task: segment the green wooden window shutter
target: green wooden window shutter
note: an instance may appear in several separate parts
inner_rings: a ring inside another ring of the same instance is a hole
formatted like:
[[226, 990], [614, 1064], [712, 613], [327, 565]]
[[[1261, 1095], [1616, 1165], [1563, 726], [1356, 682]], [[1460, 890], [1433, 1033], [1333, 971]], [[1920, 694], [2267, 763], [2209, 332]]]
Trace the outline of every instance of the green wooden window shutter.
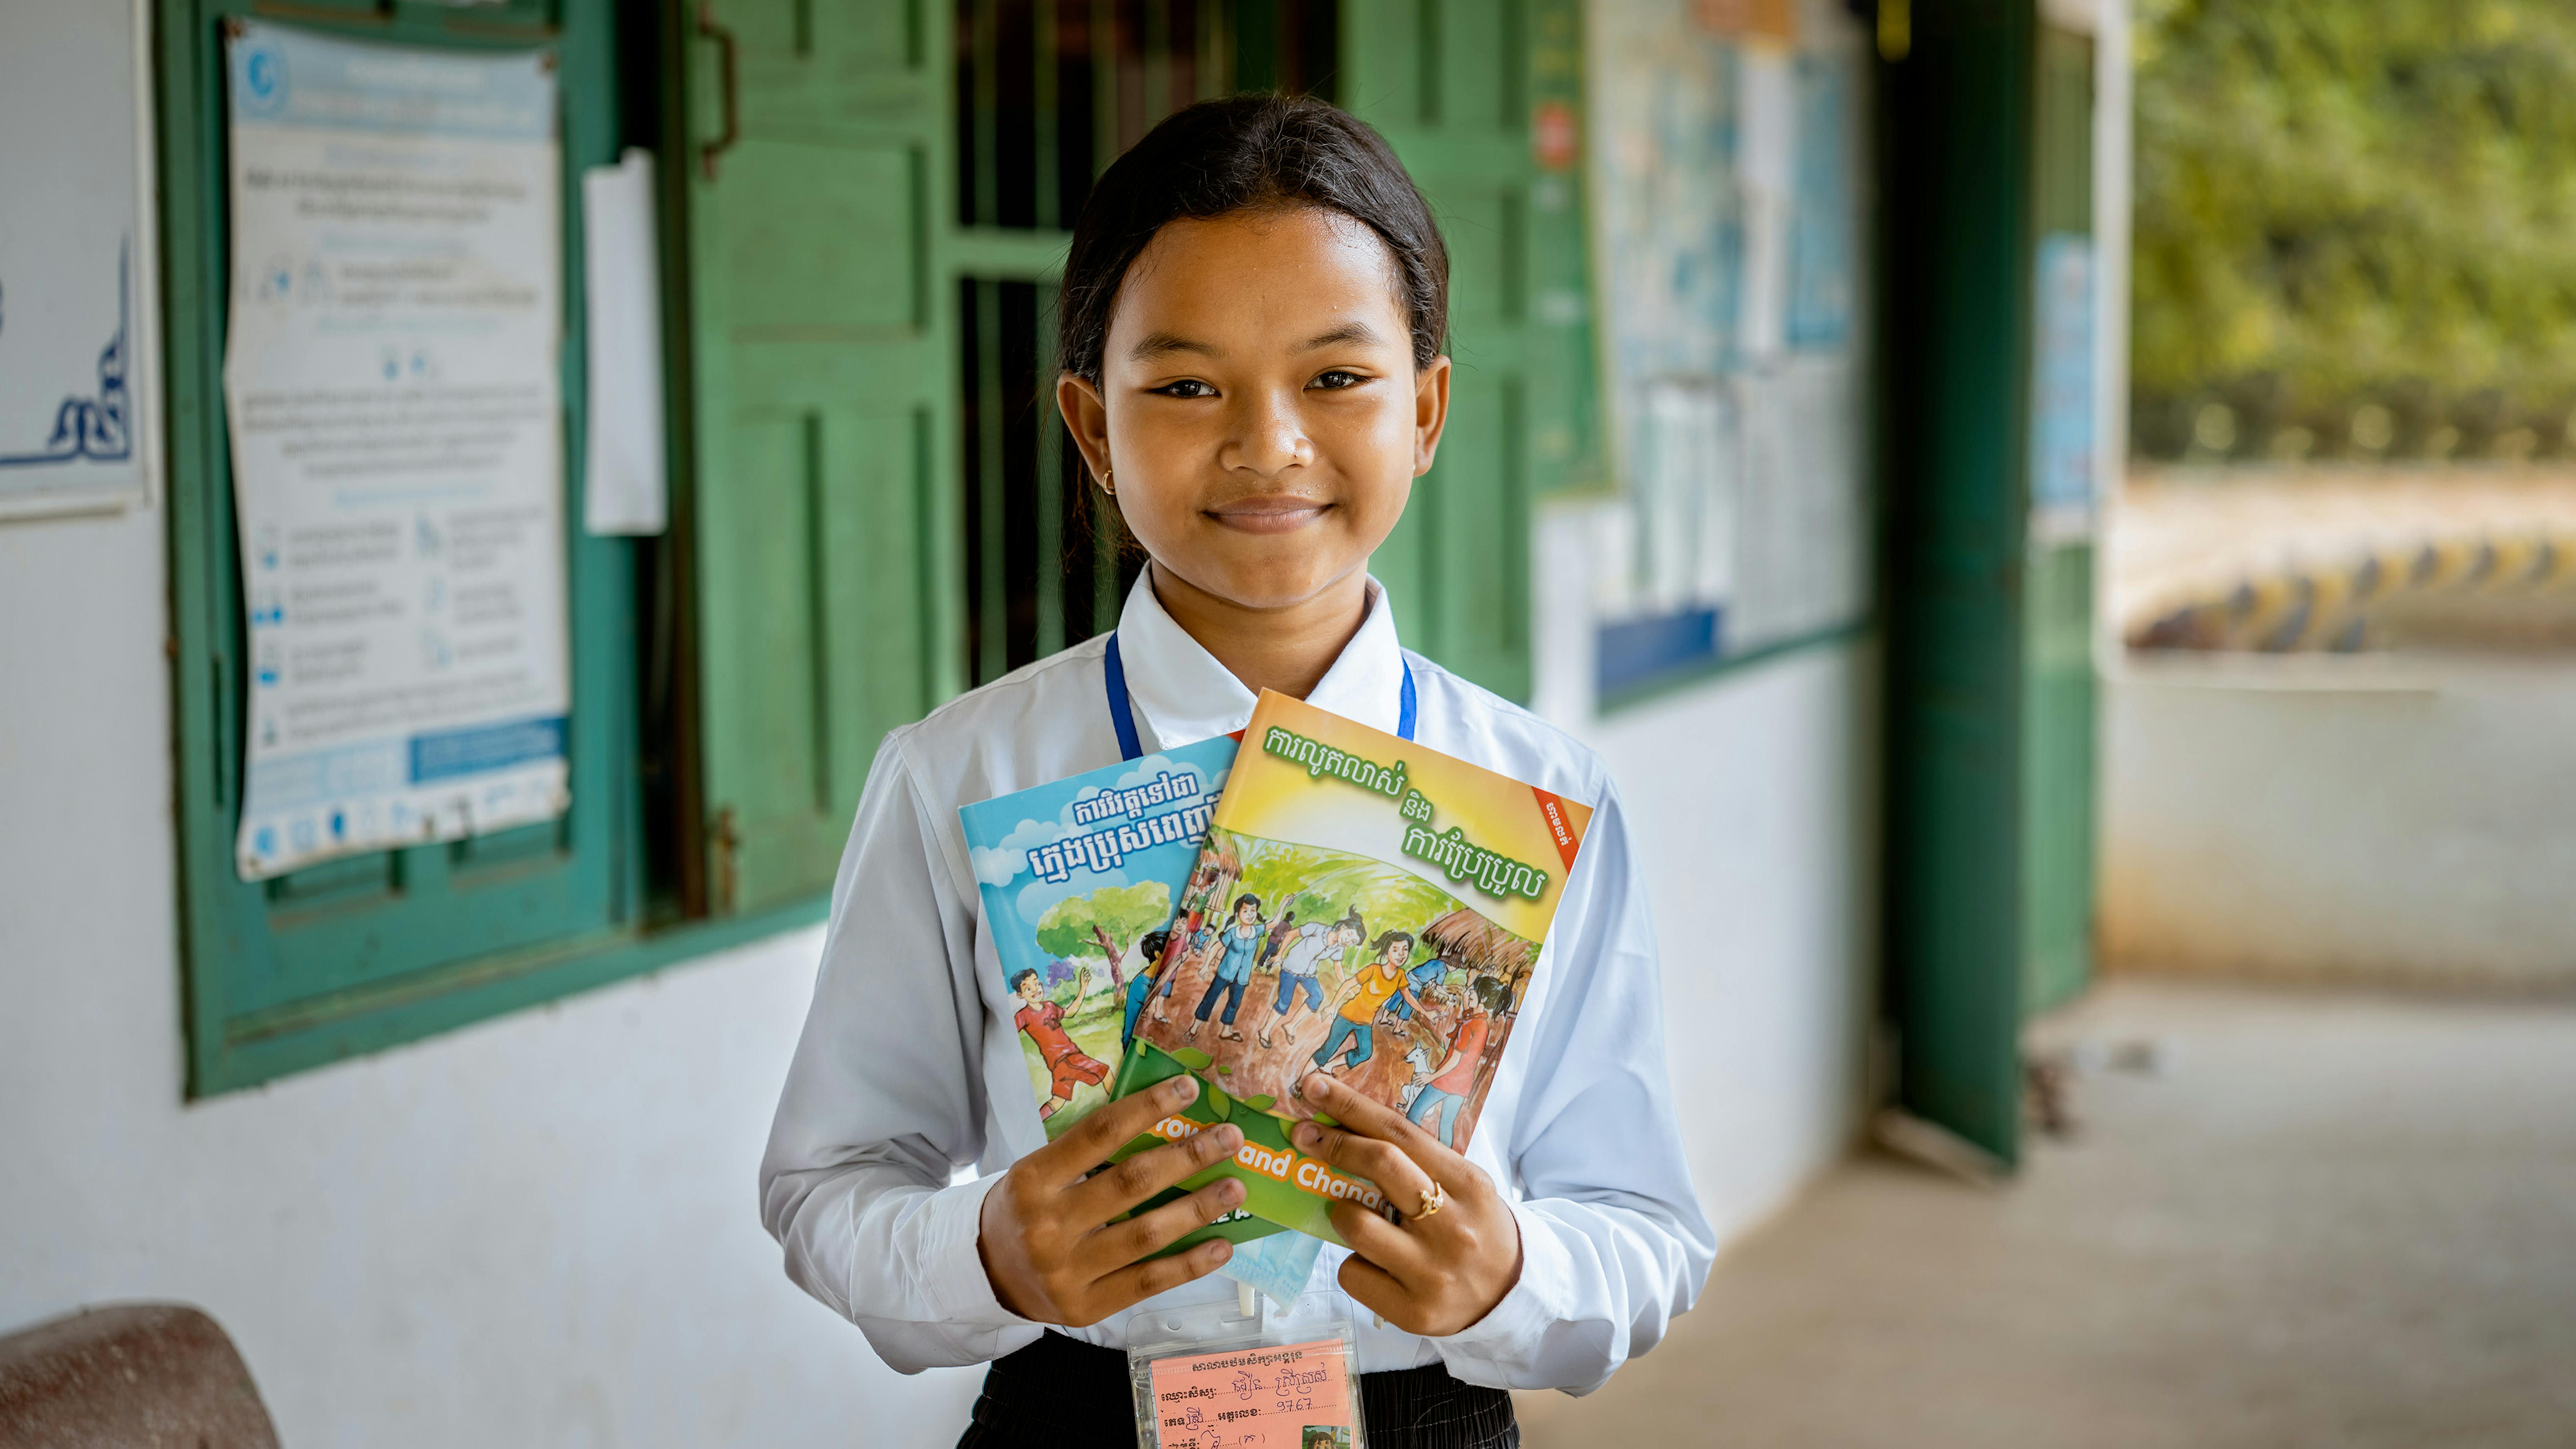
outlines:
[[878, 740], [960, 687], [957, 638], [953, 306], [934, 254], [953, 204], [952, 128], [938, 58], [948, 56], [949, 7], [930, 0], [713, 0], [693, 15], [689, 65], [688, 260], [693, 335], [695, 660], [703, 768], [702, 808], [712, 909], [744, 913], [829, 886]]
[[1528, 282], [1531, 315], [1523, 335], [1528, 382], [1521, 398], [1529, 487], [1534, 496], [1605, 488], [1609, 483], [1602, 443], [1591, 286], [1586, 190], [1588, 117], [1584, 99], [1584, 0], [1521, 0], [1529, 9], [1529, 153], [1536, 161], [1530, 186]]
[[189, 1092], [215, 1093], [453, 1026], [600, 980], [598, 963], [572, 964], [575, 955], [626, 938], [639, 907], [631, 544], [579, 533], [582, 372], [579, 169], [615, 156], [613, 5], [599, 0], [526, 0], [465, 15], [436, 4], [298, 6], [291, 22], [355, 37], [424, 45], [557, 49], [563, 86], [566, 426], [573, 693], [570, 813], [560, 820], [500, 834], [341, 859], [261, 883], [238, 880], [232, 856], [240, 809], [245, 636], [221, 384], [227, 275], [222, 22], [259, 8], [242, 0], [163, 0], [157, 12], [169, 435], [171, 559], [182, 936], [187, 975]]
[[1435, 209], [1451, 254], [1452, 411], [1434, 470], [1418, 480], [1403, 523], [1374, 558], [1371, 568], [1388, 584], [1407, 642], [1474, 681], [1510, 698], [1527, 699], [1531, 688], [1528, 521], [1531, 492], [1533, 361], [1555, 355], [1532, 322], [1534, 164], [1529, 144], [1531, 0], [1344, 0], [1341, 103], [1386, 135]]

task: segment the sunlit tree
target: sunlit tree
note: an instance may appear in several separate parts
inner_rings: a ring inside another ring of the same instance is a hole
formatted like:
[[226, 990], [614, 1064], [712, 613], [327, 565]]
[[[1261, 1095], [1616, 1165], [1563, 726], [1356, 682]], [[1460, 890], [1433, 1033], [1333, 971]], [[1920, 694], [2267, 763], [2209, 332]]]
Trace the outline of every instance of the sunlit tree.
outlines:
[[1152, 881], [1126, 886], [1104, 887], [1085, 896], [1069, 897], [1056, 903], [1039, 920], [1036, 939], [1040, 948], [1063, 961], [1085, 956], [1098, 957], [1106, 968], [1099, 976], [1103, 990], [1123, 984], [1122, 965], [1129, 949], [1143, 934], [1167, 923], [1173, 911], [1169, 886]]
[[2566, 0], [2139, 0], [2132, 382], [2138, 447], [2149, 454], [2568, 454], [2570, 404], [2576, 402], [2576, 5]]

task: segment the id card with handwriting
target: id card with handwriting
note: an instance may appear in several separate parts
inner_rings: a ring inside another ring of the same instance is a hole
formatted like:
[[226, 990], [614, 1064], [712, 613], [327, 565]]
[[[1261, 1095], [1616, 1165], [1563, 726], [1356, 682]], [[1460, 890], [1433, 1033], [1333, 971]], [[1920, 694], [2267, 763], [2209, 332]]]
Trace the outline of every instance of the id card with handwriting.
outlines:
[[1357, 1395], [1355, 1335], [1347, 1321], [1307, 1326], [1302, 1333], [1263, 1323], [1265, 1312], [1252, 1319], [1175, 1324], [1154, 1343], [1138, 1342], [1132, 1320], [1130, 1356], [1142, 1443], [1148, 1449], [1367, 1449]]
[[1255, 1445], [1260, 1449], [1350, 1449], [1354, 1442], [1351, 1386], [1344, 1343], [1337, 1338], [1270, 1348], [1249, 1348], [1156, 1360], [1151, 1367], [1157, 1449], [1213, 1449]]

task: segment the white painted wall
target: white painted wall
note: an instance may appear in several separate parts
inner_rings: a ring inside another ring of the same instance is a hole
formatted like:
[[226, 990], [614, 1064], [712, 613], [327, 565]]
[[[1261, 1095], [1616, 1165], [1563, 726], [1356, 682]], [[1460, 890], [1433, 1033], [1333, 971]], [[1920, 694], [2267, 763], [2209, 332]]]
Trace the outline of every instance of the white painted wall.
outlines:
[[159, 512], [0, 529], [0, 1096], [0, 1330], [110, 1299], [181, 1299], [210, 1309], [238, 1340], [288, 1444], [698, 1445], [809, 1442], [950, 1443], [963, 1423], [977, 1376], [962, 1370], [904, 1379], [876, 1363], [855, 1331], [789, 1284], [756, 1215], [755, 1165], [809, 991], [820, 932], [808, 931], [403, 1049], [191, 1106], [182, 1103], [160, 517]]
[[1620, 779], [1647, 860], [1663, 962], [1667, 1049], [1697, 1189], [1722, 1238], [1731, 1238], [1783, 1205], [1806, 1180], [1842, 1154], [1861, 1111], [1863, 1048], [1874, 995], [1874, 648], [1832, 644], [1762, 663], [1699, 690], [1597, 723], [1583, 732]]
[[1697, 1190], [1722, 1238], [1731, 1238], [1779, 1208], [1848, 1146], [1864, 1108], [1866, 1043], [1877, 1000], [1878, 649], [1870, 639], [1821, 644], [1736, 669], [1707, 684], [1603, 717], [1592, 708], [1593, 567], [1615, 536], [1617, 505], [1585, 501], [1543, 507], [1535, 535], [1538, 686], [1533, 706], [1601, 752], [1620, 784], [1647, 869], [1663, 962], [1668, 1052]]
[[2105, 678], [2101, 929], [2103, 953], [2113, 967], [2393, 985], [2520, 989], [2576, 986], [2576, 814], [2576, 667], [2544, 658], [2282, 656], [2133, 661]]

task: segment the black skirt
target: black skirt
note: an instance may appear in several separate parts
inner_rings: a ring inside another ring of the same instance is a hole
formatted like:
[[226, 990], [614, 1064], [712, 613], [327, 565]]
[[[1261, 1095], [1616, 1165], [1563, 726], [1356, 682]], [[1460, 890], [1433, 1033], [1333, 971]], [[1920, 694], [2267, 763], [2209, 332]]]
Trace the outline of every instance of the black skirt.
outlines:
[[[1048, 1331], [1033, 1344], [993, 1363], [958, 1449], [1135, 1449], [1138, 1439], [1126, 1354]], [[1418, 1368], [1360, 1375], [1360, 1400], [1370, 1449], [1518, 1449], [1520, 1436], [1507, 1392], [1460, 1383], [1438, 1364]]]

